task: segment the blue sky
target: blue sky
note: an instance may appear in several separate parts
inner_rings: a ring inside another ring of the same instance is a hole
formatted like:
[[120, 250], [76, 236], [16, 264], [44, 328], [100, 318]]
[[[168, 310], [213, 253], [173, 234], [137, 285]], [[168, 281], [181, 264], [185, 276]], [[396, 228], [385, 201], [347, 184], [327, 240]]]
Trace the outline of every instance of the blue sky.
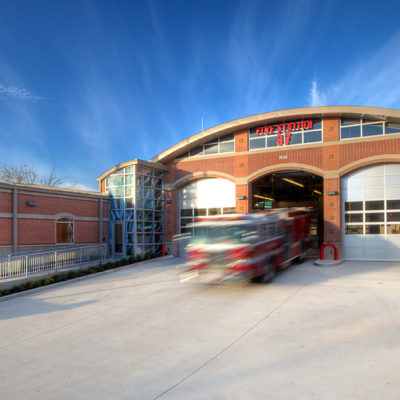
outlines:
[[138, 158], [147, 160], [181, 140], [201, 131], [203, 117], [204, 129], [248, 115], [288, 108], [324, 105], [352, 105], [400, 108], [400, 3], [395, 1], [258, 1], [176, 0], [131, 1], [16, 0], [0, 2], [0, 162], [33, 164], [43, 173], [55, 167], [59, 175], [83, 188], [97, 190], [96, 177], [120, 162]]

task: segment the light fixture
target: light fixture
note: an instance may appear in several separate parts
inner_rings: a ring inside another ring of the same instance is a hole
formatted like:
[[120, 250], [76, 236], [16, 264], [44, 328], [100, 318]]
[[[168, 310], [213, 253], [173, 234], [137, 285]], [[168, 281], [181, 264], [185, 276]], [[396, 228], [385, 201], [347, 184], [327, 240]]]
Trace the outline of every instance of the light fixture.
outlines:
[[271, 198], [264, 196], [258, 195], [254, 195], [254, 197], [263, 199], [273, 201], [275, 200], [272, 198]]
[[281, 178], [285, 181], [290, 183], [294, 185], [296, 185], [300, 187], [304, 187], [304, 185], [302, 184], [287, 178]]
[[236, 199], [239, 200], [245, 200], [248, 198], [245, 196], [237, 196]]
[[321, 192], [317, 190], [313, 190], [313, 192], [319, 195], [323, 195], [322, 194]]
[[330, 196], [333, 196], [338, 194], [338, 192], [336, 191], [327, 191], [326, 194]]

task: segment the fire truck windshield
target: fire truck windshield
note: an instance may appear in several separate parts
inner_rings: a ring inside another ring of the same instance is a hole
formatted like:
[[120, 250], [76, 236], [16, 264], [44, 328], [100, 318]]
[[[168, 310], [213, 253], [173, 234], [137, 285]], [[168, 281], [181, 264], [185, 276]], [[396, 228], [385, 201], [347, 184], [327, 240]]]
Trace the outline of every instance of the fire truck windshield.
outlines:
[[235, 225], [225, 225], [215, 224], [217, 225], [198, 226], [194, 228], [193, 236], [191, 240], [192, 244], [206, 244], [229, 243], [245, 243], [253, 242], [257, 237], [257, 233], [254, 226], [245, 224]]

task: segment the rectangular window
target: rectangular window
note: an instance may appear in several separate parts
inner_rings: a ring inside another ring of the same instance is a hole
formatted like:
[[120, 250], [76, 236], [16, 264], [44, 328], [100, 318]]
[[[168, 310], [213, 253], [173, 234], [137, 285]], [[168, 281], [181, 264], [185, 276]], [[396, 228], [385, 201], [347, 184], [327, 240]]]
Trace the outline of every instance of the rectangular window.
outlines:
[[353, 126], [349, 127], [341, 127], [341, 139], [356, 138], [361, 136], [361, 126]]
[[223, 153], [234, 152], [234, 142], [221, 142], [220, 145], [220, 152]]
[[207, 214], [207, 209], [205, 208], [195, 208], [194, 211], [194, 215], [197, 216], [206, 216]]
[[384, 213], [366, 213], [365, 216], [366, 222], [383, 222], [384, 220]]
[[396, 133], [400, 133], [400, 124], [388, 123], [386, 123], [385, 126], [385, 133], [387, 134]]
[[361, 120], [359, 119], [350, 119], [342, 118], [341, 121], [341, 126], [352, 125], [359, 125], [361, 124]]
[[267, 147], [277, 147], [277, 136], [269, 136], [271, 137], [267, 137]]
[[387, 208], [388, 210], [393, 209], [400, 209], [400, 200], [387, 200]]
[[388, 224], [387, 227], [387, 234], [400, 234], [400, 224]]
[[366, 225], [366, 234], [379, 235], [383, 235], [385, 232], [385, 225], [381, 224], [383, 225]]
[[351, 213], [353, 214], [348, 213], [350, 214], [345, 214], [345, 220], [346, 224], [348, 222], [358, 223], [356, 222], [363, 222], [363, 214], [361, 213]]
[[387, 215], [387, 222], [400, 222], [400, 212], [388, 212]]
[[362, 211], [363, 209], [363, 203], [362, 201], [358, 201], [356, 202], [345, 202], [345, 211]]
[[234, 139], [234, 134], [232, 133], [233, 134], [229, 134], [222, 137], [220, 137], [220, 141], [221, 143], [224, 142], [233, 141]]
[[383, 210], [384, 208], [384, 201], [382, 200], [378, 200], [380, 201], [366, 201], [365, 205], [365, 209], [368, 210]]
[[196, 156], [203, 155], [203, 146], [199, 146], [192, 150], [190, 150], [190, 156]]
[[204, 147], [204, 153], [205, 155], [210, 154], [217, 154], [218, 152], [218, 143], [211, 143], [209, 144], [205, 144]]
[[[289, 145], [300, 144], [302, 144], [302, 133], [294, 133], [296, 134], [291, 134], [290, 141], [289, 140]], [[286, 138], [284, 135], [284, 140], [286, 144]]]
[[377, 124], [371, 124], [363, 125], [363, 136], [384, 135], [383, 134], [383, 124], [381, 123]]
[[266, 147], [265, 142], [265, 138], [263, 137], [258, 137], [260, 138], [252, 139], [250, 141], [250, 150], [255, 149], [265, 148]]
[[220, 215], [221, 213], [221, 209], [219, 208], [209, 208], [208, 210], [208, 214], [209, 216]]
[[363, 233], [363, 226], [361, 225], [345, 225], [345, 234], [351, 235], [349, 234], [362, 235]]
[[319, 142], [323, 141], [322, 140], [322, 131], [312, 131], [310, 132], [304, 132], [304, 143]]

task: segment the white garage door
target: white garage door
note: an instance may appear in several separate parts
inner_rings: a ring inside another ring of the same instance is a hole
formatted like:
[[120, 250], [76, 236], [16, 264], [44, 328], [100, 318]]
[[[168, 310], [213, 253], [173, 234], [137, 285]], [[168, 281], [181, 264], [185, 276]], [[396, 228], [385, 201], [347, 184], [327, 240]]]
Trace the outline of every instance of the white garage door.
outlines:
[[342, 218], [343, 258], [350, 260], [391, 260], [396, 261], [400, 260], [400, 164], [380, 164], [360, 169], [347, 175], [341, 179], [342, 211]]

